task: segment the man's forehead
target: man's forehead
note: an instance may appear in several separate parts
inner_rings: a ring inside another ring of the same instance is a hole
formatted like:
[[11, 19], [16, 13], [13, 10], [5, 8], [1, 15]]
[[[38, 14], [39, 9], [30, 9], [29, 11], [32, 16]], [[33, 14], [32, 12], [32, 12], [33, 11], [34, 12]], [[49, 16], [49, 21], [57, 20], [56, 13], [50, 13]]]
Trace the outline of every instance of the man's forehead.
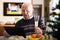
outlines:
[[32, 4], [28, 3], [24, 3], [22, 6], [22, 10], [30, 10], [30, 12], [33, 8], [32, 9]]
[[30, 10], [33, 9], [29, 6], [25, 6], [21, 9], [24, 10]]
[[31, 6], [29, 5], [23, 5], [22, 9], [23, 8], [31, 8]]
[[29, 3], [24, 3], [23, 6], [31, 6], [33, 4]]
[[22, 8], [27, 8], [25, 7], [29, 8], [27, 7], [32, 7], [32, 4], [30, 3], [24, 3], [22, 6]]

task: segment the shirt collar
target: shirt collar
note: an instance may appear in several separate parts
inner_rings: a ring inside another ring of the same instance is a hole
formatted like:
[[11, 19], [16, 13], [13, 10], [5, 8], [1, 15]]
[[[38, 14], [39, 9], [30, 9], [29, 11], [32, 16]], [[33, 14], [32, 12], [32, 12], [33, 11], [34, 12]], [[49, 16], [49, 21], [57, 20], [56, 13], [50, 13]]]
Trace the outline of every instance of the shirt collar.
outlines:
[[[27, 18], [29, 19], [33, 18], [33, 16], [29, 17], [31, 18]], [[25, 19], [24, 16], [23, 19]]]

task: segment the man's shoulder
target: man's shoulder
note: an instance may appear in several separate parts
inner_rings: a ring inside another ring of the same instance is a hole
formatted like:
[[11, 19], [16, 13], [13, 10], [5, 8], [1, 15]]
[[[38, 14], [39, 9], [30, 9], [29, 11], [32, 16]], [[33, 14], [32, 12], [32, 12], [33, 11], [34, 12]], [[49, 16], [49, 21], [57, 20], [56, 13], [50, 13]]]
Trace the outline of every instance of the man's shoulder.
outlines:
[[23, 23], [23, 19], [21, 19], [18, 21], [17, 22], [15, 25], [15, 26], [19, 26]]
[[23, 20], [24, 19], [19, 19], [21, 20], [17, 21], [17, 23], [21, 23]]

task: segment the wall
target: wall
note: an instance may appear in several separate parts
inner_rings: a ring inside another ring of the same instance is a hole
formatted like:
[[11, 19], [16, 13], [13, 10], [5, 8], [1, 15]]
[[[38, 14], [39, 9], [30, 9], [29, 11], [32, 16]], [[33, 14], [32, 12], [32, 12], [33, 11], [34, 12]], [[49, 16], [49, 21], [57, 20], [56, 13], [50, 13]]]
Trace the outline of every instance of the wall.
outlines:
[[43, 4], [43, 0], [33, 0], [33, 4], [40, 4], [38, 5]]
[[[3, 16], [3, 2], [31, 2], [31, 0], [1, 0], [0, 3], [0, 24], [5, 24], [7, 22], [14, 23], [15, 22], [16, 23], [20, 18], [21, 20], [22, 16]], [[41, 0], [33, 0], [33, 4], [39, 4], [43, 4], [43, 1]], [[40, 3], [38, 3], [38, 2], [39, 2]], [[15, 20], [16, 19], [18, 20]]]
[[32, 2], [29, 0], [30, 1], [26, 0], [1, 0], [0, 3], [0, 23], [2, 24], [6, 24], [4, 23], [9, 22], [13, 23], [17, 21], [14, 19], [21, 19], [23, 17], [21, 16], [3, 16], [3, 2]]

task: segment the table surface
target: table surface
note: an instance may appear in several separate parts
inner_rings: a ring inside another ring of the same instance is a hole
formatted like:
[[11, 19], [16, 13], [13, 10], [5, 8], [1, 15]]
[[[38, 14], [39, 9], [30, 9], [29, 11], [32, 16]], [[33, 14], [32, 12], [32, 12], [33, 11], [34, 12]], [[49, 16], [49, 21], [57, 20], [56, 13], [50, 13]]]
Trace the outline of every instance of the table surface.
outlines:
[[15, 24], [0, 24], [0, 27], [15, 27]]

